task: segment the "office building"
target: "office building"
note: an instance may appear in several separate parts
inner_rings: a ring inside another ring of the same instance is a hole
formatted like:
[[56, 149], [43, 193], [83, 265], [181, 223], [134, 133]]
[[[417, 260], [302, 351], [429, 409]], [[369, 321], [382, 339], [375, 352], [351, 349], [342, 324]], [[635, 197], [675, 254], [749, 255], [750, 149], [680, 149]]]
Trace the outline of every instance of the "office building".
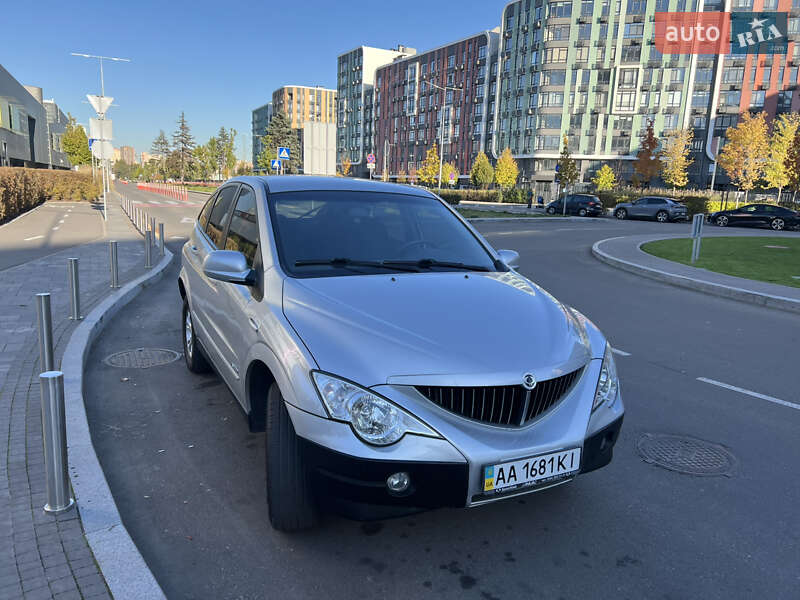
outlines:
[[479, 151], [491, 149], [497, 66], [498, 30], [485, 31], [422, 53], [397, 58], [376, 70], [373, 95], [375, 174], [382, 175], [385, 168], [390, 178], [403, 171], [410, 176], [422, 165], [428, 149], [436, 143], [444, 161], [453, 163], [460, 172], [462, 181], [466, 181], [472, 164]]
[[273, 104], [270, 102], [257, 108], [252, 111], [252, 159], [254, 167], [257, 163], [257, 158], [260, 154], [262, 150], [262, 144], [261, 139], [268, 127], [273, 114]]
[[0, 65], [0, 166], [11, 166], [41, 168], [70, 168], [70, 163], [61, 149], [61, 136], [66, 127], [66, 119], [52, 100], [44, 101], [41, 87], [22, 86], [13, 76]]
[[366, 156], [374, 151], [374, 124], [373, 103], [375, 99], [373, 93], [376, 69], [380, 66], [391, 63], [394, 59], [415, 54], [416, 49], [399, 46], [393, 50], [389, 50], [364, 46], [360, 46], [338, 56], [337, 63], [337, 111], [336, 115], [337, 135], [337, 163], [341, 166], [342, 159], [347, 156], [351, 163], [351, 173], [356, 176], [365, 177], [369, 175], [366, 165]]

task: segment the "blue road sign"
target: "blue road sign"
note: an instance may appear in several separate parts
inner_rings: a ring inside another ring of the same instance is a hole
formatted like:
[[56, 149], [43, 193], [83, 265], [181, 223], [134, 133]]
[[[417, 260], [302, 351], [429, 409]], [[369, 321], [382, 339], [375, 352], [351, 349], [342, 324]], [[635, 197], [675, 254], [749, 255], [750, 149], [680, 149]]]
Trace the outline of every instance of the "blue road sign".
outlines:
[[95, 138], [89, 138], [88, 141], [89, 148], [91, 148], [93, 143], [95, 140]]
[[278, 147], [278, 149], [277, 153], [278, 159], [285, 160], [289, 160], [290, 158], [290, 149], [287, 147]]
[[272, 170], [276, 171], [280, 170], [281, 166], [281, 160], [277, 159], [272, 159], [271, 162], [271, 166]]

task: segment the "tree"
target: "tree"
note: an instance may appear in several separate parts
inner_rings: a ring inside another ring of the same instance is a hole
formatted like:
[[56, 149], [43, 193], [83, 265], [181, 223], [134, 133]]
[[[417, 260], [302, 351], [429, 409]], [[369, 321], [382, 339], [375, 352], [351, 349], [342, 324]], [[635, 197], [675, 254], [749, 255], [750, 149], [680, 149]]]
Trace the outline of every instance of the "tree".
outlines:
[[352, 166], [351, 159], [347, 156], [343, 156], [341, 161], [340, 174], [345, 177], [349, 176]]
[[800, 191], [800, 127], [795, 135], [792, 143], [787, 153], [785, 164], [788, 175], [788, 182], [787, 186], [793, 190], [793, 202], [795, 201], [797, 192]]
[[674, 188], [682, 188], [688, 184], [688, 167], [694, 162], [689, 156], [690, 149], [693, 139], [693, 129], [673, 129], [667, 134], [660, 157], [662, 168], [661, 172], [663, 181]]
[[235, 129], [226, 130], [224, 126], [220, 128], [216, 139], [217, 153], [216, 157], [218, 165], [218, 169], [223, 179], [228, 179], [236, 166], [236, 159], [234, 150], [235, 146], [235, 137], [237, 133]]
[[281, 169], [284, 174], [296, 174], [302, 171], [302, 156], [297, 130], [293, 129], [289, 120], [283, 111], [277, 111], [273, 116], [262, 140], [262, 150], [257, 159], [257, 166], [272, 173], [271, 161], [277, 157], [277, 147], [288, 147], [291, 155], [289, 160], [282, 159]]
[[407, 177], [405, 171], [401, 169], [398, 173], [396, 177], [396, 183], [403, 183], [403, 184], [407, 182]]
[[512, 155], [509, 147], [506, 146], [497, 162], [494, 173], [494, 180], [496, 184], [500, 186], [503, 191], [513, 187], [516, 183], [519, 173], [518, 167]]
[[153, 142], [151, 146], [151, 152], [159, 157], [160, 167], [159, 174], [166, 180], [165, 166], [167, 157], [170, 154], [171, 150], [170, 144], [162, 129], [159, 134]]
[[642, 137], [639, 151], [633, 165], [633, 167], [639, 181], [645, 186], [649, 185], [651, 179], [657, 176], [661, 169], [658, 150], [659, 142], [658, 138], [654, 134], [654, 125], [653, 120], [649, 120], [644, 134]]
[[568, 139], [566, 135], [563, 138], [563, 146], [558, 163], [558, 180], [564, 185], [565, 189], [578, 181], [580, 177], [580, 172], [574, 159], [572, 159], [568, 146]]
[[178, 127], [173, 136], [174, 150], [177, 155], [180, 181], [183, 183], [185, 178], [185, 174], [192, 160], [192, 154], [195, 144], [193, 136], [191, 134], [190, 128], [185, 118], [184, 112], [182, 111], [177, 122]]
[[491, 184], [494, 177], [494, 169], [485, 153], [482, 150], [477, 156], [470, 172], [470, 180], [473, 185], [478, 188], [485, 189]]
[[68, 121], [65, 132], [62, 135], [62, 146], [72, 165], [82, 165], [91, 163], [91, 151], [88, 144], [88, 139], [85, 131], [82, 126], [77, 125], [74, 117], [70, 114], [68, 117]]
[[417, 175], [421, 183], [428, 186], [432, 186], [438, 180], [439, 170], [439, 161], [440, 161], [437, 144], [434, 142], [433, 146], [427, 150], [425, 158], [422, 165], [417, 171]]
[[458, 181], [460, 174], [457, 168], [453, 163], [449, 162], [445, 162], [442, 166], [442, 178], [443, 182], [449, 185], [455, 185]]
[[768, 156], [769, 146], [768, 133], [766, 121], [766, 113], [762, 112], [755, 115], [745, 112], [740, 122], [735, 126], [729, 127], [726, 131], [726, 142], [718, 156], [718, 163], [726, 172], [733, 183], [741, 190], [745, 190], [745, 203], [749, 192], [763, 175], [765, 163]]
[[613, 169], [605, 163], [597, 172], [595, 176], [591, 181], [595, 185], [596, 191], [600, 192], [612, 190], [617, 184], [616, 177]]
[[800, 116], [796, 113], [783, 113], [776, 118], [773, 124], [772, 134], [769, 140], [769, 148], [767, 160], [764, 169], [764, 177], [768, 186], [777, 188], [779, 202], [783, 188], [790, 183], [790, 174], [786, 164], [789, 152], [800, 128]]

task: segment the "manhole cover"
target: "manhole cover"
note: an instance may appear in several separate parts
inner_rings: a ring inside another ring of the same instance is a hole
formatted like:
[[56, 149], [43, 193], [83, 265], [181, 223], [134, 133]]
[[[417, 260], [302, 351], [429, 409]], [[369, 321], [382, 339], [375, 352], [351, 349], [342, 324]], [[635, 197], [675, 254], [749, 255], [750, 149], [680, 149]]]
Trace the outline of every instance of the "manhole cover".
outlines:
[[141, 369], [168, 364], [176, 360], [180, 357], [180, 353], [168, 349], [148, 348], [137, 348], [139, 349], [127, 350], [118, 352], [109, 356], [104, 359], [105, 363], [113, 367]]
[[701, 476], [732, 476], [736, 463], [734, 456], [726, 449], [720, 445], [690, 437], [666, 434], [644, 434], [638, 439], [637, 450], [645, 462], [657, 465], [670, 470], [682, 473]]

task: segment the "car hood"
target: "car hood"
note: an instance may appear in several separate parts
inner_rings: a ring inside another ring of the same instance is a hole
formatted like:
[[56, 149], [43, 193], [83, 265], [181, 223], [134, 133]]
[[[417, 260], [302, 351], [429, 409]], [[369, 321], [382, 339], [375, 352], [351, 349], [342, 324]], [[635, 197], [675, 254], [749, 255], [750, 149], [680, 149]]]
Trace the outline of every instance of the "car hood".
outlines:
[[284, 284], [284, 314], [312, 354], [320, 369], [369, 386], [387, 383], [442, 385], [505, 385], [520, 382], [522, 374], [530, 372], [539, 380], [549, 379], [583, 366], [592, 355], [585, 327], [574, 314], [545, 291], [513, 271], [488, 273], [442, 272], [287, 279]]

